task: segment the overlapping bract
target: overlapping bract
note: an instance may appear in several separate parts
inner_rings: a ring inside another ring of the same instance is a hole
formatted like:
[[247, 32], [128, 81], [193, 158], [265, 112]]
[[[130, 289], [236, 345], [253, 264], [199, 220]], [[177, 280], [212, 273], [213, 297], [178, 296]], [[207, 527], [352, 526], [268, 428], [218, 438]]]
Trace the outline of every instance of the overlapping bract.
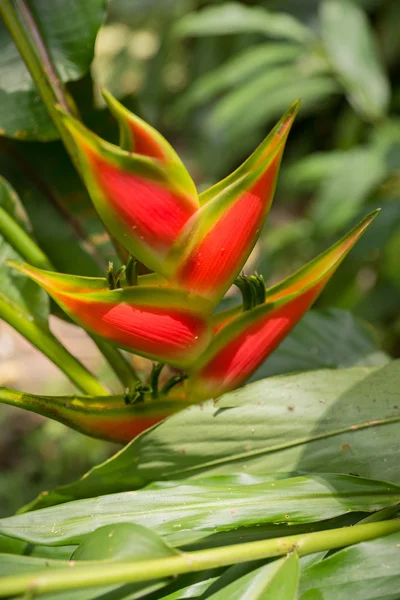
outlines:
[[107, 104], [119, 122], [121, 133], [121, 148], [99, 138], [78, 121], [65, 115], [64, 121], [76, 144], [88, 190], [99, 213], [110, 231], [126, 249], [156, 274], [140, 277], [137, 285], [110, 290], [105, 279], [75, 277], [47, 272], [25, 265], [17, 267], [44, 287], [72, 319], [90, 331], [105, 338], [120, 347], [186, 371], [188, 378], [182, 388], [191, 400], [217, 396], [242, 384], [277, 346], [310, 307], [340, 263], [377, 214], [372, 213], [335, 245], [289, 278], [266, 291], [266, 301], [247, 310], [241, 307], [213, 316], [214, 309], [242, 269], [255, 244], [271, 206], [284, 147], [300, 103], [295, 102], [253, 154], [232, 174], [199, 196], [191, 178], [177, 154], [163, 137], [149, 125], [131, 113], [106, 93]]

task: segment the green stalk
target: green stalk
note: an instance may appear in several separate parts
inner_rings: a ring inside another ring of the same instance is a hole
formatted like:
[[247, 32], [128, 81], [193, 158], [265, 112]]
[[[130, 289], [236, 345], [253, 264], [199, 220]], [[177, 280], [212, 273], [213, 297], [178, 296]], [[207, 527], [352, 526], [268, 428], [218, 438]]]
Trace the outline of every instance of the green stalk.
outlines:
[[46, 326], [42, 325], [34, 320], [33, 317], [27, 314], [21, 309], [16, 307], [3, 296], [0, 293], [0, 317], [15, 329], [61, 369], [78, 388], [88, 395], [101, 396], [108, 395], [108, 392], [102, 385], [76, 358], [72, 356]]
[[139, 379], [129, 361], [123, 356], [119, 350], [107, 342], [93, 334], [90, 334], [97, 347], [108, 362], [124, 387], [125, 389], [130, 388], [139, 381]]
[[75, 589], [146, 581], [231, 565], [238, 563], [280, 556], [295, 551], [301, 556], [344, 547], [400, 531], [400, 519], [374, 523], [265, 540], [197, 551], [181, 553], [175, 556], [158, 559], [130, 562], [129, 561], [112, 563], [104, 561], [100, 564], [79, 562], [72, 564], [70, 569], [44, 570], [33, 573], [6, 577], [0, 580], [0, 597], [9, 596], [28, 592], [34, 595], [45, 593]]
[[15, 249], [17, 253], [31, 264], [39, 268], [50, 270], [52, 269], [51, 264], [47, 257], [24, 229], [10, 216], [11, 215], [0, 206], [0, 232], [6, 241]]
[[73, 140], [65, 128], [56, 107], [58, 105], [71, 114], [75, 113], [72, 101], [68, 96], [60, 79], [55, 70], [46, 47], [25, 0], [0, 0], [0, 13], [36, 85], [45, 106], [60, 135], [66, 149], [79, 173], [81, 168]]

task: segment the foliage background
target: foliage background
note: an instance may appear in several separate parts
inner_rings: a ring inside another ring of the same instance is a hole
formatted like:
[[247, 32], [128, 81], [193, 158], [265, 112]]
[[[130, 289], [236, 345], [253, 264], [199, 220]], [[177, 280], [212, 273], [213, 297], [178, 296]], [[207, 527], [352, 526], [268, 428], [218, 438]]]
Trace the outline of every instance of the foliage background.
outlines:
[[[317, 309], [347, 309], [366, 322], [365, 326], [383, 351], [396, 357], [400, 355], [400, 120], [398, 115], [400, 103], [400, 6], [397, 0], [344, 0], [338, 15], [327, 0], [219, 2], [189, 0], [110, 0], [107, 20], [98, 37], [92, 73], [70, 84], [70, 90], [83, 108], [85, 120], [112, 141], [117, 131], [103, 107], [99, 89], [104, 86], [131, 108], [157, 127], [178, 149], [201, 189], [232, 171], [267, 133], [274, 120], [295, 97], [303, 97], [303, 109], [291, 135], [271, 216], [250, 262], [270, 281], [281, 278], [328, 246], [367, 212], [381, 205], [383, 212], [350, 255], [319, 300]], [[114, 448], [72, 432], [57, 424], [21, 416], [20, 411], [0, 408], [2, 471], [0, 477], [0, 514], [9, 514], [42, 490], [73, 479], [109, 454]], [[53, 132], [43, 126], [41, 137], [48, 140], [38, 158], [34, 141], [6, 141], [0, 158], [2, 171], [12, 181], [29, 211], [29, 199], [5, 157], [11, 147], [24, 156], [33, 169], [45, 165], [49, 184], [55, 183], [62, 196], [74, 200], [77, 215], [85, 214], [85, 200], [78, 195]], [[41, 241], [43, 246], [58, 244], [58, 268], [65, 267], [76, 251], [71, 236], [51, 238], [49, 231]], [[45, 393], [67, 391], [67, 384], [57, 376], [46, 376], [45, 367], [38, 391]], [[109, 249], [102, 245], [94, 222], [87, 218], [84, 227], [104, 256]], [[50, 231], [57, 228], [57, 217], [42, 204], [42, 212], [30, 211], [34, 231], [43, 214], [53, 219]], [[348, 324], [341, 320], [341, 353], [350, 346]], [[338, 330], [338, 313], [330, 311], [321, 314]], [[300, 342], [310, 334], [304, 328]], [[97, 361], [93, 348], [86, 352]], [[266, 12], [279, 11], [279, 18]], [[348, 22], [353, 23], [351, 31], [345, 29]], [[322, 330], [318, 321], [313, 330]]]

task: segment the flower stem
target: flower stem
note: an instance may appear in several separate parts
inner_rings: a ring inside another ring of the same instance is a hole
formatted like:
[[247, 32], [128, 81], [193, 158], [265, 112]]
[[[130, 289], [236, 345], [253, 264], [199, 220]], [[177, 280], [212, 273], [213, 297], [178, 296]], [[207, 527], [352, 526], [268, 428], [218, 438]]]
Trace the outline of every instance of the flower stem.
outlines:
[[88, 564], [80, 563], [71, 564], [71, 569], [43, 570], [33, 573], [6, 577], [1, 580], [0, 593], [1, 597], [29, 592], [35, 594], [109, 585], [146, 581], [240, 563], [284, 555], [295, 550], [301, 556], [325, 550], [340, 548], [394, 533], [400, 531], [400, 519], [335, 529], [239, 544], [191, 552], [185, 552], [175, 556], [144, 561]]

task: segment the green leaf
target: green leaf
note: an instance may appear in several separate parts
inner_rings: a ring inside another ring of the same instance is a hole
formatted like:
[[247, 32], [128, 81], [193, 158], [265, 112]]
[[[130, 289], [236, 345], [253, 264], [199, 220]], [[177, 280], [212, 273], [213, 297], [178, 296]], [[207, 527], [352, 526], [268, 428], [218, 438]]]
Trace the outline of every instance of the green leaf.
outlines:
[[163, 539], [156, 535], [152, 531], [141, 526], [130, 523], [118, 523], [98, 528], [86, 537], [72, 555], [71, 560], [134, 560], [139, 561], [154, 558], [161, 558], [176, 555], [178, 552], [166, 544]]
[[[11, 302], [17, 309], [20, 309], [29, 316], [46, 326], [49, 312], [49, 299], [46, 293], [26, 277], [10, 268], [5, 265], [7, 260], [14, 260], [21, 261], [22, 257], [13, 249], [0, 232], [0, 294], [7, 302]], [[0, 211], [3, 210], [25, 231], [31, 233], [31, 226], [19, 199], [15, 191], [7, 181], [0, 177]], [[2, 218], [2, 213], [0, 212], [0, 221]]]
[[227, 2], [220, 6], [207, 7], [200, 11], [187, 14], [176, 24], [174, 34], [180, 37], [218, 35], [229, 35], [241, 33], [260, 33], [269, 37], [289, 39], [301, 43], [309, 42], [313, 38], [311, 30], [289, 14], [269, 11], [261, 7], [248, 7], [236, 2]]
[[[252, 571], [243, 576], [238, 578], [228, 585], [223, 586], [223, 576], [217, 581], [217, 585], [220, 589], [215, 593], [212, 593], [212, 585], [205, 597], [209, 600], [296, 600], [299, 577], [299, 563], [297, 555], [293, 553], [284, 558], [273, 561], [262, 567]], [[229, 571], [233, 571], [234, 567], [225, 574], [230, 575]]]
[[160, 425], [138, 437], [114, 457], [90, 471], [81, 480], [59, 488], [40, 497], [30, 508], [51, 505], [73, 499], [137, 488], [155, 480], [197, 477], [205, 473], [235, 473], [243, 470], [256, 474], [298, 472], [322, 473], [327, 472], [351, 473], [366, 477], [386, 479], [400, 484], [397, 449], [400, 430], [400, 405], [397, 392], [400, 387], [400, 361], [395, 361], [379, 368], [355, 368], [336, 370], [325, 370], [275, 377], [253, 383], [220, 398], [217, 403], [209, 402], [185, 410], [169, 418]]
[[384, 482], [343, 475], [310, 475], [272, 481], [264, 477], [245, 476], [236, 481], [226, 483], [223, 477], [204, 478], [200, 481], [183, 484], [173, 483], [153, 489], [105, 495], [98, 498], [72, 502], [0, 520], [0, 533], [36, 544], [65, 545], [80, 543], [87, 534], [100, 527], [117, 523], [133, 523], [147, 527], [173, 545], [187, 545], [215, 533], [252, 525], [285, 523], [289, 525], [306, 524], [332, 518], [350, 512], [372, 512], [400, 502], [400, 487]]
[[345, 89], [350, 103], [365, 119], [373, 121], [380, 119], [386, 114], [390, 98], [390, 89], [387, 75], [381, 63], [375, 38], [364, 12], [355, 3], [344, 0], [325, 0], [321, 6], [321, 19], [322, 37], [330, 59]]
[[[105, 18], [105, 0], [81, 0], [77, 2], [62, 0], [51, 2], [44, 0], [32, 0], [29, 4], [34, 18], [42, 36], [59, 77], [65, 82], [78, 79], [88, 71], [93, 57], [95, 40], [97, 33]], [[0, 91], [0, 127], [3, 135], [28, 139], [50, 140], [59, 136], [40, 99], [30, 75], [14, 43], [2, 20], [0, 26], [0, 68], [2, 75]]]
[[400, 533], [391, 535], [355, 545], [339, 551], [320, 562], [307, 568], [301, 573], [300, 590], [300, 600], [369, 600], [395, 600], [399, 599], [400, 579]]
[[378, 348], [371, 329], [362, 321], [353, 316], [350, 312], [333, 308], [324, 310], [312, 310], [305, 314], [301, 321], [281, 344], [256, 372], [251, 379], [252, 381], [279, 374], [325, 368], [337, 368], [357, 366], [377, 366], [389, 363], [390, 357]]

